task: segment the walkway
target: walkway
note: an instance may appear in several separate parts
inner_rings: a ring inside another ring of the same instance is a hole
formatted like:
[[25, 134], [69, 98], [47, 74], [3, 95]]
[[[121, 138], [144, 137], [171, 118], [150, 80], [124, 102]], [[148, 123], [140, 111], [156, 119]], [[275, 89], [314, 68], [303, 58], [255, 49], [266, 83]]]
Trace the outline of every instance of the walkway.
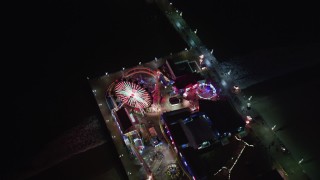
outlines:
[[[223, 94], [229, 97], [235, 108], [244, 118], [248, 115], [254, 118], [259, 117], [259, 113], [252, 108], [248, 112], [246, 109], [247, 103], [249, 102], [247, 98], [243, 97], [242, 92], [237, 95], [231, 94], [230, 89], [234, 85], [236, 85], [232, 77], [232, 75], [228, 75], [227, 72], [222, 72], [219, 63], [216, 59], [212, 54], [212, 51], [208, 50], [197, 36], [195, 31], [191, 29], [188, 25], [183, 19], [180, 11], [174, 8], [172, 4], [167, 1], [169, 0], [157, 0], [156, 2], [160, 8], [177, 31], [181, 36], [188, 44], [190, 49], [196, 50], [200, 54], [204, 55], [206, 64], [209, 69], [210, 76], [220, 82], [223, 90]], [[290, 180], [293, 179], [301, 180], [308, 179], [302, 168], [297, 161], [291, 155], [282, 153], [277, 150], [280, 141], [276, 135], [266, 123], [255, 123], [251, 127], [259, 140], [266, 148], [269, 148], [269, 154], [271, 155], [278, 170], [284, 172], [283, 174], [287, 174]], [[271, 147], [269, 146], [274, 140], [275, 144]], [[264, 122], [264, 120], [260, 121]]]

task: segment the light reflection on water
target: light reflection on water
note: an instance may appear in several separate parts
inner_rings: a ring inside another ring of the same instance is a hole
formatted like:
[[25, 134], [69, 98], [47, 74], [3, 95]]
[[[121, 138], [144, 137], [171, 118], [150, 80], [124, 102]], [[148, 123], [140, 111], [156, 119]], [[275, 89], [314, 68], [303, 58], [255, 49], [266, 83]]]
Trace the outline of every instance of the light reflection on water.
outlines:
[[53, 166], [69, 158], [78, 154], [89, 150], [97, 147], [107, 142], [108, 141], [106, 131], [103, 126], [104, 125], [97, 117], [93, 116], [83, 121], [83, 122], [69, 130], [48, 144], [39, 155], [35, 157], [29, 170], [28, 174], [35, 174]]

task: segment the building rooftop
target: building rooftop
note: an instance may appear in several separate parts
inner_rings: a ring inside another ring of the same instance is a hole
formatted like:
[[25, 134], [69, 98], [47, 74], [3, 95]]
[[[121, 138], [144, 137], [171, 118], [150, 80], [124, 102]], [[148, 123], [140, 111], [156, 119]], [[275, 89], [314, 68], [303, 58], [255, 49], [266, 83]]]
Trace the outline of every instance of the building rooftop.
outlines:
[[116, 110], [116, 114], [118, 118], [118, 122], [120, 126], [122, 132], [125, 133], [132, 125], [132, 123], [124, 107], [120, 108], [117, 112]]
[[193, 114], [189, 117], [179, 121], [179, 122], [187, 137], [189, 142], [189, 145], [196, 149], [200, 147], [203, 142], [209, 141], [213, 141], [218, 139], [218, 137], [213, 130], [211, 125], [211, 121], [205, 114], [201, 113], [197, 113]]
[[174, 85], [175, 86], [179, 89], [182, 89], [191, 84], [193, 85], [194, 84], [198, 82], [199, 81], [205, 79], [198, 73], [187, 73], [183, 75], [176, 78]]
[[220, 101], [203, 100], [199, 100], [199, 108], [201, 112], [205, 112], [209, 117], [209, 118], [213, 120], [214, 125], [218, 130], [221, 133], [232, 133], [237, 131], [239, 127], [244, 127], [245, 123], [241, 115], [237, 113], [237, 112], [229, 101], [219, 100]]

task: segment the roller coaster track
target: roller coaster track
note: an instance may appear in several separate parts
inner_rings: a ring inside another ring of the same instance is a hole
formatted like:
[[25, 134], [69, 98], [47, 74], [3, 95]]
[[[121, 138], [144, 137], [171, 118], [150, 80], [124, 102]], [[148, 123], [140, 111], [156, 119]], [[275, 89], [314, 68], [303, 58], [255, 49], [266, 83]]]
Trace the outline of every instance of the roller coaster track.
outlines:
[[151, 76], [155, 78], [156, 78], [156, 72], [152, 70], [149, 68], [144, 67], [140, 66], [142, 67], [138, 67], [132, 68], [130, 69], [125, 71], [123, 77], [129, 77], [133, 75], [141, 73], [150, 75]]

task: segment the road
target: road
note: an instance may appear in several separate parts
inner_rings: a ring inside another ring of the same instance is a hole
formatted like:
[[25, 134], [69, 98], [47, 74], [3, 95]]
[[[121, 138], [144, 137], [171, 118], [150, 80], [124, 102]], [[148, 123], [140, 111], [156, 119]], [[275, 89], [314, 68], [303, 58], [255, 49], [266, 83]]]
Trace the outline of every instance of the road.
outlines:
[[[173, 4], [168, 2], [168, 0], [157, 0], [156, 2], [160, 8], [177, 31], [189, 46], [189, 49], [193, 49], [197, 51], [200, 55], [204, 55], [206, 64], [209, 69], [209, 74], [215, 79], [221, 82], [224, 95], [229, 96], [234, 106], [243, 117], [249, 115], [252, 117], [259, 117], [259, 113], [254, 110], [254, 106], [250, 110], [246, 110], [246, 106], [249, 101], [241, 92], [236, 95], [231, 93], [230, 89], [234, 85], [239, 85], [234, 83], [232, 76], [227, 74], [227, 72], [222, 72], [218, 62], [212, 53], [212, 51], [209, 51], [201, 41], [199, 37], [196, 34], [195, 30], [191, 29], [183, 18], [183, 16], [179, 10], [175, 8]], [[286, 174], [285, 178], [301, 180], [305, 179], [309, 179], [302, 168], [298, 162], [299, 160], [294, 159], [290, 154], [285, 154], [279, 151], [278, 148], [280, 144], [280, 141], [277, 136], [268, 124], [263, 122], [266, 120], [261, 119], [261, 121], [253, 124], [250, 127], [253, 131], [259, 141], [268, 149], [269, 155], [273, 158], [275, 166], [282, 174]], [[274, 145], [270, 146], [273, 141]]]

